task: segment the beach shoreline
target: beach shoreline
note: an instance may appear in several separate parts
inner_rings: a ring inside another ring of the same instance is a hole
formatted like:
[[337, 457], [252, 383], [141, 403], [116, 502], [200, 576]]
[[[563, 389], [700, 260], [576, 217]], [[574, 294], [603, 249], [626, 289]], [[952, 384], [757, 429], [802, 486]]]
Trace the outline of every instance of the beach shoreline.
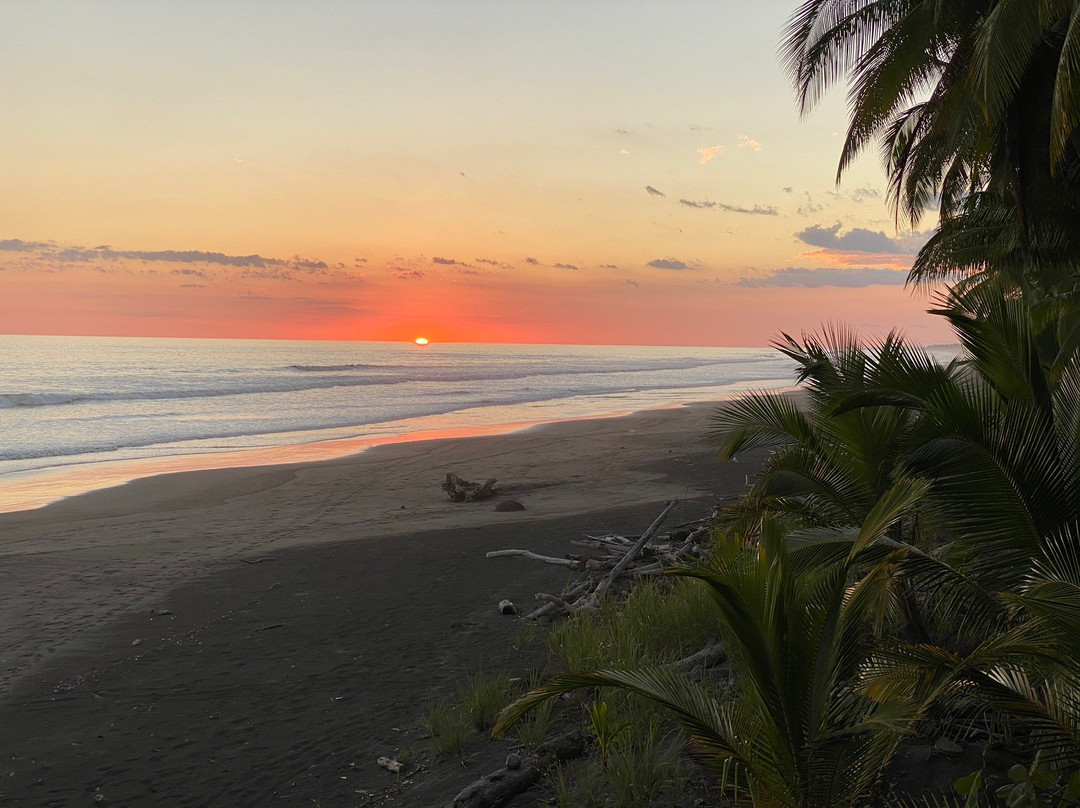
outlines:
[[[72, 498], [97, 493], [149, 478], [167, 475], [233, 470], [238, 474], [246, 474], [246, 469], [293, 466], [346, 459], [384, 446], [504, 435], [565, 423], [627, 417], [637, 413], [684, 407], [708, 407], [736, 396], [727, 396], [698, 401], [675, 401], [638, 409], [620, 409], [590, 414], [511, 421], [464, 426], [422, 426], [429, 422], [438, 423], [445, 419], [416, 419], [411, 426], [392, 429], [384, 434], [352, 438], [338, 438], [217, 452], [182, 453], [137, 459], [90, 461], [0, 475], [0, 515], [45, 508]], [[769, 391], [780, 393], [790, 392], [790, 388]]]
[[766, 349], [441, 344], [420, 349], [412, 344], [215, 341], [205, 344], [182, 340], [3, 337], [0, 341], [0, 416], [5, 440], [0, 450], [0, 513], [40, 507], [62, 498], [118, 485], [139, 477], [190, 470], [286, 464], [339, 458], [383, 443], [501, 433], [543, 423], [622, 414], [675, 404], [721, 400], [751, 388], [776, 389], [790, 385], [788, 369], [779, 353]]
[[[100, 792], [122, 804], [214, 805], [256, 797], [279, 804], [327, 803], [386, 781], [373, 762], [409, 724], [414, 734], [430, 693], [451, 693], [468, 667], [485, 654], [505, 654], [514, 626], [494, 608], [502, 596], [529, 604], [535, 591], [559, 591], [566, 571], [521, 560], [486, 560], [485, 551], [518, 547], [555, 555], [571, 551], [567, 540], [587, 532], [640, 532], [670, 498], [683, 501], [670, 523], [702, 517], [718, 502], [738, 496], [755, 459], [721, 465], [705, 444], [711, 403], [606, 418], [559, 422], [509, 434], [390, 444], [334, 461], [158, 475], [33, 510], [0, 515], [0, 720], [11, 729], [0, 751], [12, 770], [0, 794], [25, 805], [73, 805]], [[519, 500], [526, 511], [498, 513], [491, 502], [454, 504], [437, 487], [449, 470], [469, 479], [499, 478], [503, 496]], [[229, 760], [228, 774], [207, 776], [223, 760]], [[351, 762], [357, 771], [329, 770]]]

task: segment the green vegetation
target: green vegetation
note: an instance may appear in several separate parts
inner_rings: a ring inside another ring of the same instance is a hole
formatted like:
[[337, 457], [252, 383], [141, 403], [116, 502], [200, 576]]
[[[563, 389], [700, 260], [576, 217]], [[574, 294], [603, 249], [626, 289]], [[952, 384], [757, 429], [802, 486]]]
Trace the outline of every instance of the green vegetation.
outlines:
[[517, 724], [515, 728], [518, 740], [527, 752], [533, 751], [547, 738], [555, 723], [555, 713], [551, 701], [539, 706]]
[[634, 742], [627, 737], [611, 748], [606, 757], [593, 756], [554, 767], [547, 777], [546, 788], [552, 805], [569, 808], [642, 808], [679, 805], [689, 781], [688, 763], [680, 757], [680, 745], [658, 739]]
[[[729, 774], [732, 787], [744, 786], [779, 805], [825, 805], [848, 801], [872, 786], [897, 739], [894, 730], [903, 730], [915, 711], [892, 711], [866, 697], [853, 686], [858, 662], [867, 646], [861, 616], [869, 603], [862, 592], [848, 593], [844, 566], [825, 572], [797, 568], [779, 522], [765, 522], [757, 547], [737, 542], [722, 543], [709, 566], [682, 569], [681, 574], [703, 582], [712, 596], [717, 617], [722, 621], [733, 673], [741, 686], [736, 694], [719, 693], [671, 668], [613, 669], [560, 675], [519, 700], [503, 713], [495, 729], [498, 733], [536, 705], [557, 694], [583, 687], [614, 687], [666, 706], [686, 732], [699, 756]], [[604, 758], [605, 736], [617, 737], [613, 720], [596, 706], [590, 711], [598, 743]], [[878, 524], [890, 524], [887, 515]]]
[[607, 759], [606, 772], [612, 807], [617, 808], [656, 808], [660, 806], [677, 806], [687, 784], [686, 764], [679, 757], [677, 748], [664, 748], [656, 741], [647, 741], [642, 744], [616, 751]]
[[551, 797], [552, 803], [557, 808], [601, 808], [604, 804], [605, 779], [601, 765], [595, 759], [585, 759], [573, 763], [556, 766], [548, 776], [547, 790]]
[[431, 751], [437, 758], [450, 757], [465, 758], [468, 729], [459, 711], [450, 708], [444, 703], [440, 702], [432, 705], [422, 723], [426, 732]]
[[[475, 733], [487, 730], [500, 710], [504, 708], [512, 698], [521, 692], [521, 686], [517, 686], [505, 670], [490, 673], [481, 668], [468, 674], [456, 704], [449, 704], [444, 701], [432, 703], [421, 721], [426, 733], [428, 750], [436, 758], [457, 758], [465, 762], [469, 755], [470, 741], [475, 740]], [[542, 710], [523, 723], [523, 733], [529, 734], [534, 743], [540, 743], [551, 724], [545, 714], [551, 711]], [[528, 685], [539, 679], [537, 675]]]
[[490, 728], [500, 710], [506, 705], [511, 693], [511, 680], [509, 674], [504, 671], [488, 673], [481, 669], [467, 675], [467, 683], [460, 692], [462, 711], [478, 732]]
[[708, 593], [686, 581], [644, 581], [635, 587], [624, 601], [604, 600], [598, 613], [582, 612], [554, 628], [547, 639], [550, 650], [568, 671], [581, 672], [614, 666], [629, 667], [668, 662], [679, 659], [700, 648], [718, 636], [720, 627], [710, 607]]
[[[659, 724], [631, 719], [630, 705], [660, 704], [683, 730], [697, 759], [713, 766], [726, 793], [769, 806], [873, 805], [890, 798], [884, 774], [899, 745], [921, 733], [989, 746], [1008, 737], [1012, 767], [956, 773], [959, 792], [928, 795], [926, 805], [1076, 805], [1080, 780], [1080, 394], [1080, 340], [1050, 340], [1024, 296], [1002, 297], [987, 284], [943, 303], [966, 353], [963, 359], [943, 366], [894, 335], [865, 346], [845, 332], [778, 345], [797, 365], [808, 395], [804, 406], [770, 395], [747, 395], [716, 414], [714, 438], [725, 456], [760, 446], [773, 449], [762, 473], [744, 500], [723, 514], [710, 558], [672, 571], [676, 585], [665, 592], [666, 580], [639, 586], [623, 604], [605, 603], [596, 615], [578, 615], [552, 632], [551, 643], [567, 671], [531, 691], [500, 714], [496, 733], [554, 696], [586, 687], [599, 694], [586, 711], [603, 768], [629, 747], [655, 743]], [[719, 634], [726, 644], [732, 689], [691, 679], [669, 664]]]

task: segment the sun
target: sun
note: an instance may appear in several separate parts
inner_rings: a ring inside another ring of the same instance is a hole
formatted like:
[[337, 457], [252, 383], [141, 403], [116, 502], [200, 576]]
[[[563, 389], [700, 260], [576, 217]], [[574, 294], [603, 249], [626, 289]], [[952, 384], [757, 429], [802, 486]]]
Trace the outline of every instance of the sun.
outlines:
[[416, 345], [420, 346], [424, 346], [429, 344], [429, 340], [424, 337], [417, 337], [414, 341]]

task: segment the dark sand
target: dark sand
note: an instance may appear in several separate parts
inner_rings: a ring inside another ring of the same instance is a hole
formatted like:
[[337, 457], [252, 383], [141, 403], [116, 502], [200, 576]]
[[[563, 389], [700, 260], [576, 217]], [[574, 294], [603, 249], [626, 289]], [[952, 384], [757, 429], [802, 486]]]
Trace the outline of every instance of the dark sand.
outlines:
[[[312, 806], [317, 799], [323, 808], [363, 805], [395, 785], [393, 776], [374, 765], [378, 755], [394, 755], [403, 745], [422, 746], [420, 720], [431, 700], [454, 696], [468, 669], [535, 663], [512, 648], [516, 619], [497, 614], [496, 603], [506, 597], [528, 610], [536, 591], [559, 591], [567, 571], [522, 559], [484, 559], [487, 550], [521, 547], [555, 556], [574, 551], [568, 540], [586, 533], [641, 533], [670, 497], [686, 498], [668, 525], [705, 516], [713, 504], [739, 493], [754, 463], [721, 464], [702, 448], [708, 408], [695, 407], [555, 425], [514, 435], [402, 445], [335, 462], [288, 468], [242, 469], [154, 478], [36, 511], [0, 516], [0, 683], [0, 804], [24, 806]], [[496, 766], [502, 750], [493, 749], [467, 769], [445, 764], [403, 788], [392, 804], [443, 806], [461, 786]], [[495, 514], [491, 502], [451, 505], [436, 486], [447, 469], [472, 479], [496, 475], [528, 511]]]

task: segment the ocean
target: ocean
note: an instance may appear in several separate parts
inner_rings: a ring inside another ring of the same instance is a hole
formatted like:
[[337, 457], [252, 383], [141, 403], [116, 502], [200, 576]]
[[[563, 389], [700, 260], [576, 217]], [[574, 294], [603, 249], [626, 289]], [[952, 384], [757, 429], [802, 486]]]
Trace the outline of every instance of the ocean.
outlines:
[[0, 336], [0, 511], [34, 507], [74, 494], [154, 473], [341, 456], [376, 443], [408, 437], [491, 431], [569, 418], [614, 414], [691, 401], [715, 400], [749, 389], [778, 389], [792, 385], [793, 364], [772, 349], [443, 344], [421, 346], [393, 343]]

